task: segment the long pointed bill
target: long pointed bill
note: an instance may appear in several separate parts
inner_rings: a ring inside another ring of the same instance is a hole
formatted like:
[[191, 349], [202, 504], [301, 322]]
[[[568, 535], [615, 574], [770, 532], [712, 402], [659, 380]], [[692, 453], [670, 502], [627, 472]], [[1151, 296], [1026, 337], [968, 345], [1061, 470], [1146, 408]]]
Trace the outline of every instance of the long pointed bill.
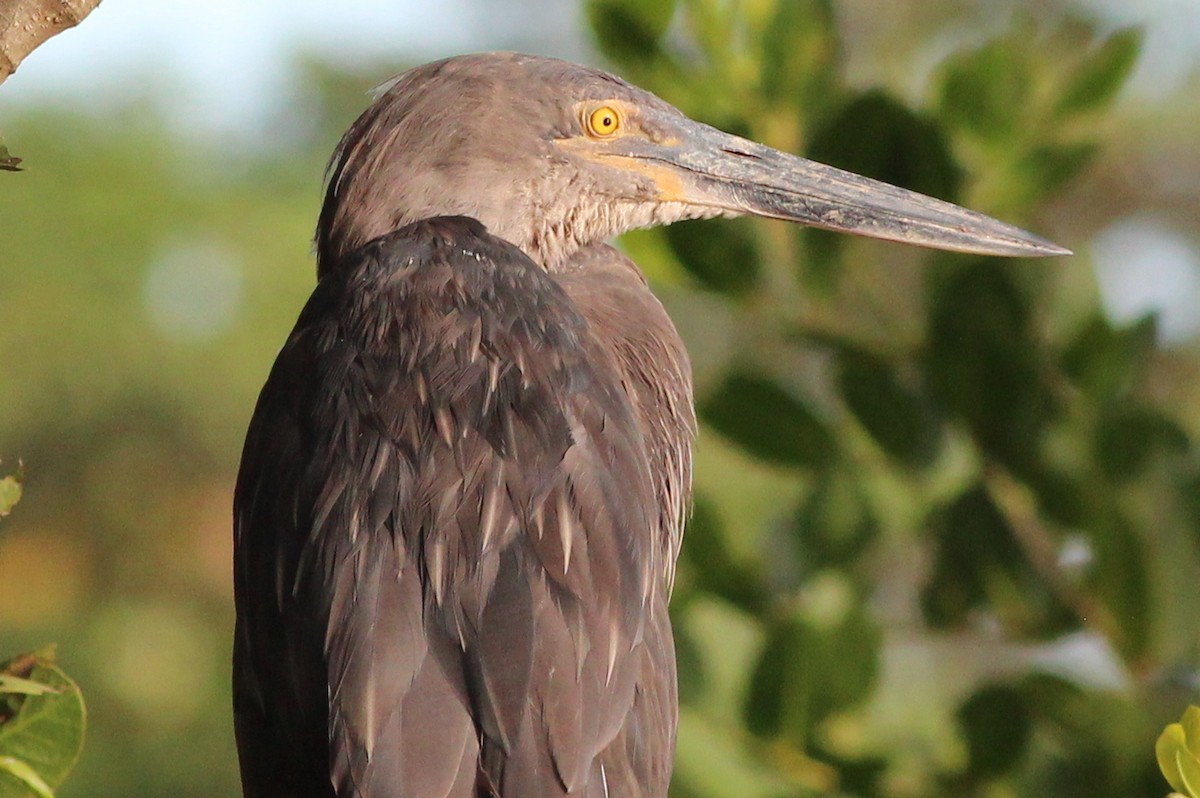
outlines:
[[723, 132], [685, 118], [681, 136], [669, 144], [631, 138], [620, 155], [640, 163], [638, 170], [651, 175], [663, 190], [664, 198], [701, 206], [792, 221], [830, 230], [965, 253], [1027, 257], [1071, 254], [1069, 250], [1016, 227], [947, 202], [792, 155]]

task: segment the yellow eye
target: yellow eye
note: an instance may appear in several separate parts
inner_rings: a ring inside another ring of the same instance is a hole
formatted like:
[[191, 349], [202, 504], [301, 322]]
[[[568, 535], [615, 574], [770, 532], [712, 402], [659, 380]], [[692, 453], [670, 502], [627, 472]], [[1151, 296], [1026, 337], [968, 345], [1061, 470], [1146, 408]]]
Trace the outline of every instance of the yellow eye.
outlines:
[[599, 137], [605, 137], [613, 135], [620, 128], [620, 117], [617, 111], [609, 106], [601, 106], [591, 112], [587, 120], [589, 132], [593, 135]]

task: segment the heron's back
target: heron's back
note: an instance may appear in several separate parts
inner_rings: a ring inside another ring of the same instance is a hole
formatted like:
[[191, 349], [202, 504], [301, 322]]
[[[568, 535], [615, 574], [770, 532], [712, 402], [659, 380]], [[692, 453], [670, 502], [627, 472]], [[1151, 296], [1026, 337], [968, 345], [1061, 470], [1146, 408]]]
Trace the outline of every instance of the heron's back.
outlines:
[[676, 716], [674, 656], [665, 604], [675, 528], [663, 529], [661, 500], [680, 501], [679, 463], [667, 478], [660, 467], [681, 457], [664, 436], [644, 431], [651, 395], [630, 369], [624, 343], [602, 342], [604, 330], [577, 307], [570, 278], [560, 286], [545, 271], [468, 219], [435, 219], [381, 237], [322, 279], [272, 370], [249, 431], [235, 501], [235, 585], [238, 614], [234, 682], [239, 746], [246, 796], [398, 796], [406, 798], [583, 795], [664, 796], [669, 778]]

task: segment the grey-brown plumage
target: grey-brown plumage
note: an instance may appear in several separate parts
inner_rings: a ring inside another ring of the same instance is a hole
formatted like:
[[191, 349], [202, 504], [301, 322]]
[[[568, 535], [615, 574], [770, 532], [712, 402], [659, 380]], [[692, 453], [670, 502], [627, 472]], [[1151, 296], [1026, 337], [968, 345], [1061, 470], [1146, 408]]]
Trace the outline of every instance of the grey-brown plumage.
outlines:
[[690, 487], [693, 420], [690, 375], [683, 344], [635, 265], [603, 241], [633, 227], [704, 216], [753, 213], [893, 239], [968, 251], [1036, 255], [1062, 251], [1022, 231], [950, 205], [796, 158], [694, 123], [664, 102], [607, 74], [553, 60], [512, 54], [481, 54], [425, 65], [401, 76], [350, 129], [335, 155], [317, 237], [320, 281], [268, 377], [248, 432], [235, 498], [235, 713], [244, 792], [249, 797], [540, 798], [552, 796], [662, 798], [669, 782], [676, 724], [675, 665], [667, 605]]

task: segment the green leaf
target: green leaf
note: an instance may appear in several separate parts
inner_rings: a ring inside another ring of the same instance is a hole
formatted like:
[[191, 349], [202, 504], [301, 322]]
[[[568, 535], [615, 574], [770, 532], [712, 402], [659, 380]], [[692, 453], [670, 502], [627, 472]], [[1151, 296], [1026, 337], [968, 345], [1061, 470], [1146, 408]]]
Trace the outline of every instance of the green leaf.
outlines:
[[[837, 770], [837, 796], [876, 796], [895, 795], [889, 791], [889, 785], [886, 779], [893, 766], [893, 757], [883, 754], [878, 754], [863, 756], [843, 756], [837, 751], [829, 749], [822, 745], [823, 741], [819, 735], [812, 747], [814, 758]], [[805, 798], [823, 798], [829, 794], [821, 791], [810, 794], [803, 794]]]
[[42, 695], [48, 693], [59, 692], [55, 688], [30, 680], [17, 677], [10, 674], [0, 673], [0, 693], [11, 693], [29, 695]]
[[1025, 476], [1026, 484], [1036, 494], [1038, 507], [1046, 518], [1061, 528], [1086, 528], [1091, 522], [1094, 512], [1095, 497], [1088, 491], [1091, 475], [1084, 476], [1071, 470], [1059, 469], [1043, 465]]
[[43, 798], [53, 798], [53, 791], [47, 783], [39, 776], [37, 772], [26, 763], [13, 757], [0, 755], [0, 772], [9, 774], [22, 782], [37, 795]]
[[752, 455], [768, 462], [797, 467], [819, 467], [831, 462], [836, 457], [836, 447], [832, 436], [825, 424], [804, 402], [765, 377], [746, 373], [732, 373], [700, 406], [700, 416], [716, 430]]
[[17, 474], [0, 478], [0, 518], [8, 515], [21, 498], [23, 490], [22, 484], [24, 475], [19, 470]]
[[928, 579], [921, 592], [921, 605], [926, 618], [933, 627], [952, 627], [966, 624], [973, 610], [986, 609], [1005, 625], [1010, 634], [1042, 638], [1078, 627], [1077, 618], [1045, 584], [1023, 550], [1009, 521], [982, 486], [976, 486], [931, 515], [928, 526], [935, 539], [935, 560]]
[[1189, 436], [1176, 422], [1150, 407], [1125, 403], [1108, 408], [1097, 425], [1095, 445], [1097, 459], [1104, 473], [1110, 478], [1120, 481], [1134, 479], [1142, 474], [1155, 455], [1161, 452], [1172, 454], [1185, 454], [1190, 448]]
[[[706, 693], [708, 678], [708, 663], [688, 627], [684, 624], [676, 622], [673, 631], [673, 641], [675, 649], [678, 695], [680, 702], [684, 704], [699, 702]], [[674, 618], [682, 603], [673, 599], [671, 606], [672, 615]]]
[[832, 99], [831, 87], [837, 84], [835, 76], [839, 53], [839, 43], [832, 0], [787, 0], [776, 5], [774, 18], [763, 34], [760, 84], [763, 96], [773, 108], [781, 103], [795, 107], [807, 116]]
[[1032, 721], [1023, 694], [1011, 686], [991, 685], [977, 690], [958, 709], [956, 717], [967, 743], [969, 773], [978, 778], [996, 778], [1015, 766], [1027, 747], [1032, 729]]
[[707, 287], [724, 294], [735, 297], [745, 295], [756, 286], [760, 272], [760, 258], [757, 245], [757, 237], [750, 220], [713, 220], [695, 220], [666, 227], [663, 232], [671, 249], [685, 270]]
[[1016, 166], [1016, 173], [1020, 185], [1013, 189], [1013, 202], [1026, 207], [1032, 206], [1058, 191], [1081, 172], [1083, 168], [1093, 161], [1099, 149], [1095, 144], [1088, 142], [1076, 142], [1063, 144], [1049, 144], [1035, 147], [1021, 157]]
[[839, 360], [838, 386], [842, 396], [850, 410], [884, 451], [901, 463], [912, 466], [926, 466], [932, 461], [939, 447], [941, 430], [931, 409], [919, 393], [902, 384], [893, 366], [880, 358], [861, 352], [844, 352]]
[[865, 549], [879, 535], [879, 525], [871, 510], [871, 506], [857, 479], [845, 469], [831, 469], [823, 472], [817, 486], [801, 507], [796, 520], [796, 532], [800, 565], [807, 574], [831, 567], [849, 567], [857, 561]]
[[1056, 110], [1061, 115], [1071, 115], [1101, 109], [1109, 103], [1124, 84], [1136, 63], [1142, 47], [1144, 35], [1140, 28], [1125, 28], [1112, 34], [1086, 58], [1066, 85], [1058, 102]]
[[937, 121], [920, 115], [883, 90], [871, 89], [857, 96], [812, 134], [808, 157], [834, 166], [950, 201], [955, 201], [961, 188], [963, 172], [952, 155], [946, 138]]
[[730, 550], [718, 515], [712, 503], [697, 496], [685, 535], [688, 544], [681, 549], [679, 565], [682, 574], [686, 576], [689, 588], [716, 595], [751, 614], [763, 613], [768, 601], [767, 588], [764, 577], [750, 564], [737, 559]]
[[1080, 796], [1114, 798], [1161, 795], [1150, 767], [1146, 721], [1149, 716], [1144, 706], [1127, 698], [1120, 690], [1077, 683], [1075, 677], [1053, 676], [1036, 670], [1027, 670], [1016, 682], [1024, 697], [1024, 702], [1035, 722], [1034, 736], [1026, 756], [998, 787], [1022, 782], [1046, 761], [1048, 746], [1052, 748], [1055, 774], [1031, 794], [1065, 798]]
[[653, 61], [660, 53], [659, 42], [674, 16], [675, 0], [588, 0], [586, 7], [587, 16], [601, 51], [607, 56], [618, 62], [635, 65], [644, 65]]
[[966, 422], [979, 445], [1021, 475], [1033, 469], [1042, 440], [1042, 430], [1058, 405], [1048, 383], [1046, 357], [1034, 326], [1030, 299], [1016, 282], [1012, 263], [999, 264], [985, 259], [971, 259], [944, 273], [931, 285], [927, 380], [946, 407]]
[[1200, 472], [1194, 466], [1183, 473], [1175, 475], [1174, 484], [1171, 486], [1182, 513], [1182, 519], [1186, 522], [1196, 544], [1200, 546]]
[[1065, 371], [1080, 388], [1097, 401], [1104, 401], [1127, 394], [1138, 382], [1148, 366], [1157, 341], [1157, 317], [1150, 313], [1124, 327], [1114, 327], [1103, 312], [1097, 311], [1075, 339], [1064, 351], [1062, 361]]
[[1023, 111], [1030, 105], [1031, 74], [1026, 52], [1007, 36], [989, 42], [977, 49], [962, 51], [950, 57], [942, 66], [937, 96], [941, 117], [948, 124], [987, 142], [1009, 141], [1023, 126]]
[[1200, 707], [1194, 706], [1188, 707], [1184, 712], [1179, 724], [1183, 731], [1186, 749], [1200, 758]]
[[804, 661], [815, 652], [815, 637], [807, 626], [794, 618], [773, 626], [753, 672], [745, 708], [746, 725], [751, 732], [764, 737], [787, 736], [803, 744], [808, 737], [813, 720], [809, 713], [810, 692], [814, 689], [817, 675], [813, 669], [804, 669]]
[[819, 691], [814, 697], [814, 709], [818, 717], [823, 718], [834, 712], [850, 708], [867, 699], [878, 680], [880, 668], [881, 634], [879, 626], [856, 598], [843, 617], [830, 626], [825, 619], [815, 625], [819, 633], [820, 651], [823, 655], [825, 672], [821, 676]]
[[[7, 700], [12, 713], [0, 725], [0, 755], [25, 764], [50, 788], [57, 787], [77, 761], [83, 742], [85, 719], [85, 708], [78, 687], [55, 665], [47, 652], [15, 658], [4, 666], [4, 673], [45, 686], [52, 690], [40, 694], [10, 695]], [[10, 770], [0, 773], [0, 798], [17, 798], [28, 794], [30, 781], [15, 774]]]
[[1165, 728], [1156, 741], [1155, 750], [1156, 758], [1161, 772], [1173, 789], [1179, 792], [1184, 792], [1186, 788], [1182, 779], [1176, 757], [1177, 751], [1186, 750], [1185, 734], [1180, 723], [1172, 723]]
[[841, 278], [847, 271], [843, 268], [843, 249], [846, 243], [845, 235], [817, 228], [802, 226], [796, 226], [791, 233], [804, 253], [804, 257], [800, 277], [806, 290], [815, 296], [829, 298], [834, 297]]
[[803, 747], [810, 739], [815, 726], [830, 713], [850, 707], [868, 695], [878, 675], [880, 637], [878, 628], [858, 602], [854, 601], [837, 618], [817, 618], [796, 614], [775, 622], [768, 630], [768, 637], [753, 672], [745, 706], [746, 727], [759, 736], [784, 739]]
[[1200, 798], [1200, 759], [1185, 748], [1180, 748], [1175, 750], [1175, 760], [1178, 773], [1184, 788], [1184, 792], [1193, 798]]

